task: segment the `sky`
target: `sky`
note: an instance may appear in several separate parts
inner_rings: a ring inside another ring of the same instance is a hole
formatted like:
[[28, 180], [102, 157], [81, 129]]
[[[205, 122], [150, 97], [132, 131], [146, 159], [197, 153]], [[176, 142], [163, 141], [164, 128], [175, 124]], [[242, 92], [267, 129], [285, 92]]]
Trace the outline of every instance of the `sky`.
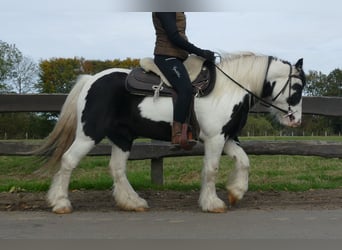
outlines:
[[294, 63], [300, 58], [304, 58], [304, 69], [320, 71], [326, 74], [337, 68], [342, 68], [342, 0], [289, 0], [285, 1], [265, 0], [168, 0], [52, 0], [0, 0], [0, 40], [14, 45], [25, 55], [37, 62], [52, 58], [65, 58], [82, 57], [86, 59], [105, 60], [132, 58], [152, 57], [155, 38], [150, 11], [185, 11], [187, 18], [187, 35], [190, 41], [201, 48], [221, 52], [231, 52], [250, 51], [262, 54], [275, 56], [281, 59]]

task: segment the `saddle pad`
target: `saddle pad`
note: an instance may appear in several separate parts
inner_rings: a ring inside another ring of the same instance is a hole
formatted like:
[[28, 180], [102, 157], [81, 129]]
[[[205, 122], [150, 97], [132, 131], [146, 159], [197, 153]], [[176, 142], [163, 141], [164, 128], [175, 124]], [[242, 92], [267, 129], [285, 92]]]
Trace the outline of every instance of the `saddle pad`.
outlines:
[[[192, 54], [184, 61], [184, 65], [189, 75], [190, 81], [193, 82], [197, 77], [199, 75], [205, 61], [205, 59], [201, 57]], [[146, 72], [150, 72], [154, 73], [159, 76], [160, 76], [163, 81], [167, 86], [172, 87], [172, 86], [165, 77], [154, 62], [153, 58], [147, 57], [146, 58], [142, 58], [140, 61], [140, 65]]]

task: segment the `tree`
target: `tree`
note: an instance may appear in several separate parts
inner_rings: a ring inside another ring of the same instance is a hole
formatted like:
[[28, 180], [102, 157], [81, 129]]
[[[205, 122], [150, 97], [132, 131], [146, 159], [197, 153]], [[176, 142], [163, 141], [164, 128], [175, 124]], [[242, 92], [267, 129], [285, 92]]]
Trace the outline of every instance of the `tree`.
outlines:
[[[314, 71], [310, 71], [307, 77], [307, 84], [305, 92], [307, 95], [314, 96], [342, 96], [342, 72], [340, 69], [336, 69], [325, 75], [320, 72]], [[304, 123], [303, 126], [305, 126], [305, 130], [314, 132], [314, 130], [319, 131], [317, 130], [326, 131], [332, 133], [337, 134], [341, 133], [342, 129], [342, 118], [338, 117], [320, 117], [316, 116], [312, 117], [306, 116], [304, 120], [310, 120], [311, 122]]]
[[75, 82], [79, 74], [83, 73], [83, 71], [81, 63], [81, 59], [77, 58], [70, 59], [58, 58], [53, 58], [49, 60], [44, 60], [40, 62], [40, 75], [39, 73], [40, 80], [36, 87], [40, 93], [68, 93], [71, 89]]
[[[13, 92], [22, 93], [26, 93], [32, 91], [38, 75], [38, 66], [29, 58], [24, 56], [15, 45], [12, 45], [2, 41], [0, 41], [0, 92], [5, 93]], [[27, 132], [31, 137], [34, 136], [40, 137], [43, 135], [41, 130], [39, 130], [38, 122], [40, 117], [33, 113], [2, 113], [0, 116], [0, 135], [9, 138], [24, 138]], [[43, 121], [40, 125], [49, 124]], [[33, 121], [36, 121], [34, 126], [32, 128]]]
[[98, 60], [85, 60], [82, 58], [64, 59], [66, 58], [53, 58], [49, 60], [45, 60], [40, 62], [40, 80], [37, 86], [39, 92], [44, 93], [68, 93], [71, 89], [75, 82], [77, 78], [80, 74], [95, 74], [106, 69], [113, 68], [128, 68], [137, 67], [139, 64], [139, 59], [134, 59], [128, 58], [124, 60], [120, 60], [118, 59], [102, 61]]
[[326, 93], [327, 80], [327, 76], [326, 75], [316, 71], [309, 71], [308, 75], [306, 77], [307, 81], [307, 85], [305, 86], [304, 93], [309, 96], [321, 96], [325, 93]]
[[342, 71], [339, 69], [335, 69], [327, 75], [320, 73], [322, 72], [313, 71], [309, 71], [309, 73], [307, 76], [307, 85], [305, 88], [305, 93], [310, 96], [342, 96]]
[[23, 56], [23, 54], [17, 49], [15, 45], [11, 45], [4, 42], [0, 40], [0, 92], [10, 92], [12, 91], [20, 94], [29, 92], [33, 90], [36, 79], [37, 81], [38, 71], [38, 66], [34, 61], [27, 57]]
[[38, 79], [38, 74], [39, 70], [37, 64], [27, 57], [22, 57], [22, 58], [19, 62], [14, 65], [12, 69], [11, 78], [6, 81], [10, 87], [12, 91], [13, 91], [20, 94], [26, 93], [33, 92], [36, 83]]
[[11, 45], [7, 43], [0, 40], [0, 92], [6, 92], [10, 91], [10, 87], [7, 85], [5, 81], [9, 79], [12, 73], [13, 66], [19, 62], [22, 57], [22, 53], [17, 49], [15, 45]]
[[127, 58], [124, 60], [115, 59], [113, 60], [100, 61], [98, 60], [86, 60], [82, 62], [82, 66], [85, 74], [95, 74], [106, 69], [111, 68], [131, 68], [138, 67], [139, 65], [139, 59], [135, 59]]
[[328, 96], [337, 96], [342, 97], [342, 70], [340, 69], [334, 69], [327, 77], [327, 86], [325, 95]]
[[[327, 80], [328, 86], [326, 95], [329, 96], [337, 96], [342, 97], [342, 70], [340, 69], [335, 69], [327, 76]], [[330, 119], [330, 123], [329, 124], [334, 134], [338, 134], [341, 133], [342, 129], [342, 118], [340, 117], [334, 117]]]

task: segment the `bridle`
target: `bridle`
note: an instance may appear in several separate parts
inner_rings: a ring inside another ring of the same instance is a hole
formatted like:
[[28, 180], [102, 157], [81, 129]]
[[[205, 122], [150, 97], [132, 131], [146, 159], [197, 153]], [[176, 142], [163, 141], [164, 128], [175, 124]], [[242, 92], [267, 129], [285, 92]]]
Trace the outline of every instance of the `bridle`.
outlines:
[[[224, 75], [238, 86], [244, 90], [254, 98], [261, 102], [261, 104], [267, 107], [272, 107], [284, 113], [284, 118], [288, 117], [292, 122], [295, 118], [293, 114], [297, 112], [292, 110], [290, 104], [288, 106], [288, 110], [283, 109], [271, 103], [256, 95], [249, 90], [241, 84], [231, 77], [219, 67], [215, 64], [214, 64], [217, 69]], [[287, 87], [289, 87], [289, 99], [291, 96], [292, 83], [291, 79], [293, 78], [297, 78], [302, 79], [298, 76], [292, 74], [292, 65], [287, 62], [283, 62], [289, 65], [290, 69], [288, 78], [284, 86], [279, 92], [276, 96], [271, 99], [272, 102], [276, 101], [279, 96], [284, 92]], [[274, 57], [270, 56], [268, 58], [268, 63], [265, 75], [265, 78], [264, 82], [266, 82], [270, 65]]]

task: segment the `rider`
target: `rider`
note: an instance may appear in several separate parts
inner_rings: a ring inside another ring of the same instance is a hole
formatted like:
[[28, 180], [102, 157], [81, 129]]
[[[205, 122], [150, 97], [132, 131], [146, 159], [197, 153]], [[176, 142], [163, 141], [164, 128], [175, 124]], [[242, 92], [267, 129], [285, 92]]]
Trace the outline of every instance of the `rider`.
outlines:
[[152, 12], [152, 18], [156, 34], [156, 39], [154, 53], [154, 61], [164, 75], [176, 91], [178, 95], [174, 105], [172, 132], [172, 138], [171, 143], [176, 144], [185, 149], [191, 149], [196, 142], [188, 138], [188, 128], [187, 119], [192, 99], [192, 86], [187, 71], [184, 66], [183, 63], [190, 53], [195, 54], [213, 62], [215, 61], [215, 57], [214, 52], [207, 50], [203, 50], [188, 42], [185, 32], [186, 26], [186, 18], [184, 12]]

